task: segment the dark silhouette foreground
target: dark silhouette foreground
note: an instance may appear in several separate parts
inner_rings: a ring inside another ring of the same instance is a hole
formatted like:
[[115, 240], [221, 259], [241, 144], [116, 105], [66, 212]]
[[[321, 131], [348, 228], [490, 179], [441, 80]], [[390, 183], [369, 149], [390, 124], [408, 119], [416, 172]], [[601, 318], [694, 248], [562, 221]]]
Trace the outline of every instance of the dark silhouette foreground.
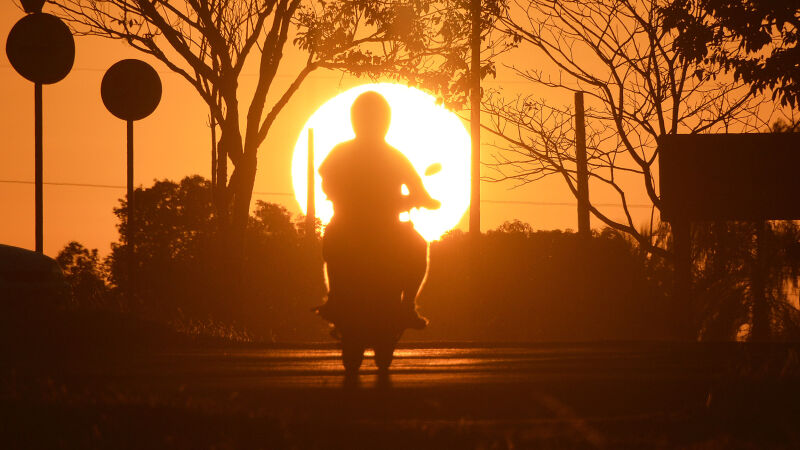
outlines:
[[[323, 258], [326, 262], [329, 287], [328, 302], [317, 310], [322, 317], [331, 322], [343, 342], [343, 358], [348, 369], [357, 369], [360, 365], [364, 347], [372, 342], [376, 351], [376, 363], [382, 368], [388, 368], [395, 343], [405, 328], [424, 329], [428, 322], [415, 312], [415, 301], [427, 271], [427, 244], [409, 222], [400, 222], [399, 214], [414, 207], [438, 208], [441, 204], [432, 198], [424, 187], [420, 176], [402, 153], [387, 144], [384, 138], [389, 128], [391, 112], [388, 103], [380, 94], [370, 91], [360, 95], [354, 102], [350, 113], [356, 138], [335, 146], [318, 170], [323, 179], [323, 190], [334, 205], [334, 214], [323, 239]], [[402, 186], [407, 186], [409, 194], [403, 195]]]

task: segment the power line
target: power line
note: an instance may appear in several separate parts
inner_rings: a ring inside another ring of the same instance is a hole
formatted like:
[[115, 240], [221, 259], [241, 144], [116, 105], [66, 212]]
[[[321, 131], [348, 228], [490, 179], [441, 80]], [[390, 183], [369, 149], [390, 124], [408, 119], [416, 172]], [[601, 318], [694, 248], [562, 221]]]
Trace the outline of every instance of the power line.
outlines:
[[[77, 187], [98, 188], [121, 189], [126, 189], [126, 186], [120, 185], [93, 184], [89, 183], [53, 182], [43, 182], [44, 185]], [[275, 192], [253, 191], [253, 194], [262, 195], [285, 196], [294, 196], [294, 193], [282, 192]], [[0, 183], [17, 184], [25, 184], [29, 185], [34, 183], [33, 181], [19, 180], [0, 180]]]
[[[570, 202], [554, 202], [538, 201], [504, 200], [496, 200], [482, 199], [480, 203], [510, 204], [520, 204], [542, 206], [562, 206], [577, 207], [577, 202], [574, 203]], [[591, 203], [596, 207], [621, 207], [621, 204], [611, 203]], [[653, 205], [645, 204], [628, 204], [628, 208], [651, 208]]]
[[[84, 67], [73, 67], [70, 71], [87, 72], [106, 72], [107, 69]], [[170, 70], [167, 71], [163, 70], [159, 70], [154, 68], [158, 74], [163, 75], [179, 75], [179, 74]], [[258, 76], [259, 72], [242, 72], [239, 76], [247, 77]], [[314, 75], [315, 79], [332, 79], [337, 80], [341, 77], [335, 76], [324, 76]], [[280, 78], [295, 78], [297, 75], [287, 74], [277, 74], [273, 77]], [[12, 69], [13, 66], [5, 64], [0, 64], [0, 69]]]
[[[488, 79], [481, 80], [485, 84], [530, 84], [528, 80], [512, 79], [502, 79], [496, 78]], [[322, 75], [318, 72], [310, 76], [309, 80], [334, 80], [338, 81], [343, 78], [339, 75]], [[87, 67], [73, 67], [70, 71], [87, 72], [104, 72], [108, 70], [106, 69]], [[161, 70], [153, 68], [161, 75], [180, 75], [170, 70]], [[275, 74], [274, 78], [296, 78], [296, 74]], [[243, 72], [239, 76], [246, 77], [251, 77], [258, 76], [259, 72]], [[6, 64], [0, 64], [0, 69], [13, 69], [13, 66]], [[357, 79], [362, 79], [359, 77], [353, 77]]]
[[[123, 189], [127, 188], [125, 186], [117, 185], [91, 184], [80, 183], [58, 182], [43, 182], [44, 185], [63, 186], [87, 187], [98, 188], [111, 188], [116, 189], [118, 188]], [[16, 180], [0, 180], [0, 183], [17, 184], [34, 184], [34, 181]]]
[[[480, 203], [499, 204], [512, 204], [542, 206], [561, 206], [576, 207], [576, 203], [568, 202], [527, 201], [521, 200], [504, 200], [482, 199]], [[54, 182], [44, 182], [43, 185], [94, 188], [119, 189], [126, 189], [126, 186], [120, 185], [95, 184], [87, 183]], [[253, 194], [259, 195], [278, 196], [289, 196], [293, 197], [296, 194], [288, 192], [277, 192], [253, 191]], [[30, 185], [35, 183], [33, 181], [19, 180], [6, 180], [2, 179], [0, 183], [15, 184], [23, 184]], [[595, 207], [616, 207], [622, 205], [611, 203], [595, 203]], [[641, 204], [629, 204], [628, 207], [633, 208], [651, 208], [653, 205]]]

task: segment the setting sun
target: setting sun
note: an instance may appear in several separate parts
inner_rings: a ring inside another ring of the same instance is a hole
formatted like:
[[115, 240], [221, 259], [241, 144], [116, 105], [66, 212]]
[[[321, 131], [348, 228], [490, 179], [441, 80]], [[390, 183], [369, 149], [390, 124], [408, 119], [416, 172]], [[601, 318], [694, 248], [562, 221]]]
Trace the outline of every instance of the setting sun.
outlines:
[[[350, 121], [350, 107], [357, 96], [366, 91], [373, 90], [383, 95], [392, 107], [392, 118], [386, 141], [406, 155], [422, 178], [425, 186], [433, 198], [441, 201], [443, 206], [439, 210], [415, 209], [411, 211], [410, 218], [418, 232], [428, 241], [435, 240], [458, 224], [469, 205], [470, 183], [470, 136], [459, 118], [452, 112], [437, 104], [434, 97], [417, 89], [396, 84], [382, 83], [362, 85], [341, 93], [321, 106], [307, 121], [295, 145], [292, 169], [295, 196], [303, 212], [307, 211], [307, 176], [308, 128], [314, 128], [314, 162], [317, 169], [333, 147], [339, 143], [355, 138]], [[325, 198], [318, 173], [315, 180], [316, 215], [327, 225], [333, 214], [332, 203]], [[426, 176], [426, 169], [438, 163], [442, 168], [437, 172]]]

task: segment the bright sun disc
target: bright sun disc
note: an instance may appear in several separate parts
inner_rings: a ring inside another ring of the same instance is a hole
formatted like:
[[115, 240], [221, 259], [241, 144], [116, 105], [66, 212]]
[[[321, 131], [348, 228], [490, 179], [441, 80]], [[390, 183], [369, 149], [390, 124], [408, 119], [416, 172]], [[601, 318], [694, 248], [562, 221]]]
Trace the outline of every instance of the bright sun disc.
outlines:
[[[300, 134], [295, 147], [292, 167], [293, 183], [296, 199], [305, 214], [307, 207], [307, 178], [308, 128], [314, 128], [314, 148], [316, 216], [326, 225], [333, 216], [333, 207], [322, 191], [321, 179], [317, 171], [322, 162], [335, 145], [354, 138], [350, 117], [350, 107], [358, 95], [369, 90], [376, 91], [385, 97], [392, 109], [391, 125], [385, 140], [406, 155], [422, 178], [424, 185], [433, 198], [440, 200], [442, 204], [439, 210], [415, 209], [410, 212], [410, 219], [419, 233], [428, 241], [436, 240], [459, 223], [469, 205], [470, 185], [470, 137], [461, 120], [452, 112], [437, 104], [434, 97], [414, 88], [388, 83], [362, 85], [343, 92], [322, 105], [308, 120]], [[441, 171], [426, 177], [425, 169], [436, 163], [441, 164]]]

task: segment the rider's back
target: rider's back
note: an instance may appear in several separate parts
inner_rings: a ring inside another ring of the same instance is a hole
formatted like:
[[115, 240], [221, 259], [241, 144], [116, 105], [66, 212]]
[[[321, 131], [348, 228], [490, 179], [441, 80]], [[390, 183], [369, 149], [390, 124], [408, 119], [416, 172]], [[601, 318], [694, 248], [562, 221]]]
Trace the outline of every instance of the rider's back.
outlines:
[[412, 165], [403, 154], [383, 141], [379, 142], [354, 139], [337, 145], [331, 152], [320, 167], [319, 172], [323, 179], [323, 189], [334, 206], [334, 223], [350, 226], [373, 226], [390, 225], [396, 223], [402, 207], [402, 185], [409, 183], [409, 178], [416, 174]]
[[[426, 272], [426, 243], [409, 222], [399, 222], [400, 213], [413, 207], [439, 207], [427, 192], [420, 176], [405, 156], [385, 142], [392, 114], [386, 100], [376, 92], [368, 91], [356, 98], [350, 111], [355, 139], [337, 145], [324, 160], [319, 169], [323, 190], [335, 208], [333, 218], [326, 227], [322, 245], [329, 285], [328, 301], [319, 311], [320, 315], [336, 324], [337, 328], [394, 330], [391, 335], [407, 327], [424, 328], [426, 322], [414, 312], [414, 300]], [[408, 190], [408, 196], [403, 195], [404, 184]]]

